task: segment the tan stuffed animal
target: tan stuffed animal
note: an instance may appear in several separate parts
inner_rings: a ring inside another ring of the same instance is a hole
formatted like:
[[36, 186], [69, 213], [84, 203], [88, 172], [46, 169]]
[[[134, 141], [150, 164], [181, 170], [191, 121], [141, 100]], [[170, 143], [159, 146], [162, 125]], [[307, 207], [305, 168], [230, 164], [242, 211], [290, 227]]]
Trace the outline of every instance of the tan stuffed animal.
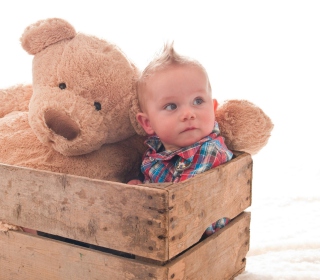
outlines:
[[74, 28], [67, 22], [61, 19], [48, 19], [36, 23], [26, 28], [21, 38], [22, 47], [30, 54], [34, 55], [33, 64], [33, 85], [17, 86], [0, 91], [0, 162], [10, 164], [101, 179], [125, 182], [138, 175], [141, 156], [145, 148], [143, 142], [144, 138], [137, 135], [129, 119], [130, 99], [136, 95], [135, 88], [135, 83], [138, 73], [136, 68], [116, 46], [94, 37], [75, 32]]
[[[117, 46], [93, 36], [76, 33], [74, 28], [63, 19], [46, 19], [27, 27], [21, 38], [22, 47], [33, 56], [33, 85], [19, 85], [0, 91], [0, 163], [15, 165], [112, 181], [126, 182], [138, 175], [142, 154], [145, 150], [143, 132], [136, 121], [135, 115], [139, 110], [135, 85], [139, 72], [120, 50]], [[268, 141], [273, 125], [269, 117], [259, 108], [247, 101], [227, 101], [217, 109], [216, 115], [222, 134], [226, 139], [226, 143], [230, 149], [248, 152], [255, 155]]]

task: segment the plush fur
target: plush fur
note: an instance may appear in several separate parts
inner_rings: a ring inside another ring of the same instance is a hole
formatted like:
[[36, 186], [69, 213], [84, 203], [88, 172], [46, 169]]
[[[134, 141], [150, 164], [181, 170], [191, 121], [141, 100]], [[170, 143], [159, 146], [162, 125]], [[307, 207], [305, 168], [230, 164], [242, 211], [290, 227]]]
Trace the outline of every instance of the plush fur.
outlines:
[[253, 155], [257, 153], [267, 144], [273, 128], [273, 124], [268, 116], [258, 107], [246, 100], [229, 100], [218, 107], [216, 114], [216, 119], [220, 127], [221, 133], [225, 138], [225, 143], [229, 149], [237, 151], [244, 151]]
[[125, 182], [137, 176], [142, 153], [146, 149], [143, 143], [144, 138], [137, 135], [131, 123], [129, 116], [130, 102], [132, 98], [136, 96], [135, 83], [138, 73], [136, 68], [116, 46], [95, 37], [77, 33], [69, 23], [60, 19], [46, 19], [27, 27], [21, 38], [22, 47], [30, 54], [34, 55], [32, 71], [33, 75], [33, 85], [19, 85], [0, 91], [0, 145], [1, 149], [0, 162], [10, 164], [101, 179]]
[[[7, 89], [0, 90], [0, 163], [15, 165], [112, 181], [126, 182], [138, 175], [142, 154], [146, 148], [143, 143], [145, 137], [142, 129], [138, 124], [134, 115], [140, 110], [137, 100], [135, 83], [139, 72], [134, 64], [130, 62], [117, 46], [96, 37], [79, 33], [65, 20], [52, 18], [40, 21], [26, 28], [21, 38], [22, 47], [30, 54], [34, 56], [32, 69], [33, 79], [32, 85], [17, 85]], [[247, 101], [228, 101], [217, 109], [217, 119], [229, 149], [245, 151], [253, 154], [258, 152], [268, 141], [273, 125], [269, 117], [259, 108]]]

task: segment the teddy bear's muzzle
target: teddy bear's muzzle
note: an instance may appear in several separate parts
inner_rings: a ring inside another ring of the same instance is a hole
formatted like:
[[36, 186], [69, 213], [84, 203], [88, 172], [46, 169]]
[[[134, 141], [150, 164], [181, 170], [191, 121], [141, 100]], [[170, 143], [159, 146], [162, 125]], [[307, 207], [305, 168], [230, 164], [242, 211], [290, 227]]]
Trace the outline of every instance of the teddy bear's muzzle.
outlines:
[[79, 127], [76, 122], [71, 119], [66, 113], [52, 109], [50, 109], [45, 112], [44, 116], [46, 125], [50, 129], [56, 134], [61, 136], [67, 139], [68, 140], [72, 140], [74, 139], [79, 135], [80, 131]]

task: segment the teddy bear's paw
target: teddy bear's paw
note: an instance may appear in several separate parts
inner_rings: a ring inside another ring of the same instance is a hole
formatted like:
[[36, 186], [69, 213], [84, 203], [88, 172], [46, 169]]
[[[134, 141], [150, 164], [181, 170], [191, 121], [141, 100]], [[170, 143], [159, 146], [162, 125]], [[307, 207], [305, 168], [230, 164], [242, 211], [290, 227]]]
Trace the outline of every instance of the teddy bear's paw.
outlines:
[[6, 89], [0, 89], [0, 118], [1, 118], [10, 113], [15, 112], [27, 112], [28, 110], [29, 103], [32, 93], [32, 86], [30, 85], [16, 85]]
[[265, 114], [261, 108], [246, 100], [227, 100], [222, 106], [218, 107], [216, 114], [216, 119], [219, 124], [221, 135], [225, 138], [225, 142], [229, 149], [233, 150], [246, 152], [252, 155], [257, 153], [266, 145], [268, 141], [274, 126], [270, 118]]
[[48, 46], [63, 40], [68, 39], [75, 38], [76, 32], [73, 26], [66, 21], [62, 19], [56, 18], [50, 18], [45, 20], [41, 20], [27, 27], [22, 35], [20, 40], [23, 48], [30, 54], [33, 55], [39, 52], [44, 49]]

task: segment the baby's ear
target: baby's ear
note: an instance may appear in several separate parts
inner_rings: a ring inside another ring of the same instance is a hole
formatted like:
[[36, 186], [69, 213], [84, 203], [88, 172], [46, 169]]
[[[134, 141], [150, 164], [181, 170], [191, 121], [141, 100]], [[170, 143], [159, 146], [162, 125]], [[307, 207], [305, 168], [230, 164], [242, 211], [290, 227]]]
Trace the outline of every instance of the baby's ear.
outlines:
[[152, 127], [148, 117], [146, 113], [141, 112], [137, 114], [136, 118], [138, 122], [147, 134], [150, 135], [154, 134], [155, 132]]
[[147, 135], [142, 126], [138, 122], [136, 117], [138, 113], [142, 113], [141, 109], [140, 108], [138, 100], [137, 95], [133, 95], [131, 99], [131, 105], [129, 111], [129, 115], [131, 123], [133, 127], [138, 135], [145, 136]]
[[218, 106], [218, 103], [216, 99], [213, 99], [213, 105], [214, 111], [215, 113]]

